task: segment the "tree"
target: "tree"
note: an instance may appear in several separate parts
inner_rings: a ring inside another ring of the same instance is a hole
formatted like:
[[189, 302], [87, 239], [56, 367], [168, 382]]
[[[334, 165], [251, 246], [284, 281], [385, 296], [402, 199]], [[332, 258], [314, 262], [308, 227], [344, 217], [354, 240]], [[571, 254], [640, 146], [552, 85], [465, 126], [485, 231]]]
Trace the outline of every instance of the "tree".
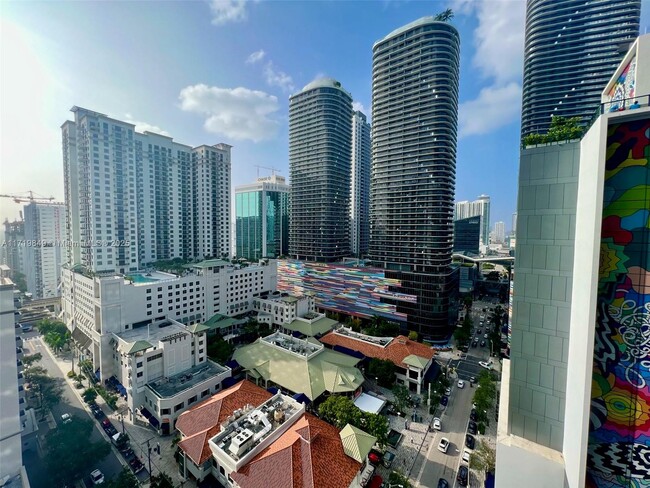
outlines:
[[395, 364], [391, 361], [374, 358], [370, 360], [368, 368], [368, 375], [373, 378], [376, 378], [378, 382], [381, 386], [389, 388], [393, 386], [396, 378], [395, 373]]
[[128, 446], [129, 442], [129, 435], [123, 432], [120, 434], [115, 442], [115, 444], [118, 449], [118, 450], [122, 450]]
[[525, 136], [523, 140], [523, 145], [526, 146], [540, 144], [547, 144], [553, 142], [564, 142], [581, 138], [585, 130], [579, 125], [581, 121], [580, 117], [567, 118], [559, 116], [552, 116], [550, 126], [546, 134], [542, 134], [536, 133]]
[[43, 336], [46, 343], [54, 352], [59, 352], [66, 346], [71, 339], [70, 333], [64, 323], [48, 319], [43, 319], [36, 324], [39, 331]]
[[224, 364], [231, 359], [234, 349], [232, 345], [223, 339], [221, 335], [217, 334], [208, 341], [207, 352], [208, 357], [219, 364]]
[[355, 426], [359, 428], [371, 435], [377, 438], [377, 442], [381, 445], [386, 445], [388, 438], [388, 433], [390, 429], [388, 418], [379, 414], [369, 413], [362, 413], [360, 420], [360, 425]]
[[24, 370], [24, 376], [26, 381], [29, 385], [29, 389], [34, 395], [38, 401], [38, 406], [41, 410], [42, 418], [45, 418], [46, 414], [50, 411], [52, 407], [60, 402], [63, 394], [63, 388], [62, 381], [57, 378], [53, 378], [47, 375], [47, 370], [40, 366], [33, 366]]
[[173, 481], [170, 476], [163, 472], [159, 472], [161, 474], [150, 477], [150, 488], [174, 488]]
[[318, 411], [321, 418], [340, 429], [349, 423], [358, 426], [361, 412], [354, 404], [350, 398], [336, 395], [327, 398], [320, 406]]
[[395, 470], [390, 473], [389, 478], [389, 486], [400, 486], [404, 488], [411, 488], [411, 485], [407, 476], [403, 475], [399, 470]]
[[403, 385], [395, 385], [392, 390], [394, 397], [394, 402], [397, 409], [400, 413], [405, 413], [408, 408], [410, 404], [410, 393], [408, 389]]
[[125, 466], [117, 477], [107, 483], [106, 488], [137, 488], [140, 486], [137, 479], [130, 469]]
[[418, 339], [418, 333], [415, 331], [410, 331], [408, 335], [408, 339], [412, 341], [417, 341]]
[[91, 388], [87, 388], [82, 394], [82, 397], [86, 403], [91, 403], [95, 401], [98, 395], [95, 389]]
[[39, 352], [32, 355], [29, 355], [23, 356], [22, 361], [24, 366], [29, 367], [34, 363], [42, 360], [42, 354]]
[[453, 10], [449, 8], [444, 11], [434, 16], [434, 20], [436, 21], [447, 22], [453, 19], [454, 15]]
[[474, 452], [470, 455], [470, 466], [475, 469], [488, 473], [489, 472], [493, 473], [495, 469], [496, 459], [496, 451], [490, 447], [485, 441], [479, 441], [478, 446]]
[[470, 310], [472, 306], [473, 302], [472, 298], [470, 295], [466, 295], [463, 300], [464, 305], [467, 310]]
[[477, 413], [479, 420], [487, 421], [487, 417], [486, 413], [492, 406], [496, 398], [496, 387], [493, 379], [490, 373], [486, 369], [479, 374], [478, 383], [474, 396], [474, 402], [476, 406]]
[[[62, 486], [67, 485], [72, 486], [81, 474], [89, 471], [100, 461], [110, 453], [110, 446], [103, 441], [93, 442], [89, 440], [93, 429], [93, 424], [89, 419], [76, 418], [74, 422], [60, 425], [57, 429], [51, 430], [46, 437], [46, 453], [44, 460], [51, 482], [52, 486]], [[82, 449], [84, 455], [78, 455]]]

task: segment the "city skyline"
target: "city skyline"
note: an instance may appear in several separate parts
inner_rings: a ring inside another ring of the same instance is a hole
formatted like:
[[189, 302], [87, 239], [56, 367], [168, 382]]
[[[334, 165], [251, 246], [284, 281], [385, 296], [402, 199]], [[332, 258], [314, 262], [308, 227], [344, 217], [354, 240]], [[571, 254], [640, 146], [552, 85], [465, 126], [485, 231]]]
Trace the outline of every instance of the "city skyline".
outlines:
[[[223, 143], [233, 144], [233, 187], [255, 181], [256, 165], [277, 167], [288, 178], [288, 96], [320, 75], [336, 77], [352, 94], [356, 107], [370, 117], [372, 44], [390, 31], [426, 15], [433, 15], [451, 6], [457, 16], [451, 21], [461, 34], [460, 132], [456, 200], [467, 200], [483, 193], [498, 195], [493, 201], [493, 219], [507, 221], [515, 206], [525, 2], [470, 2], [459, 0], [447, 2], [379, 2], [313, 3], [239, 2], [135, 4], [113, 3], [86, 4], [4, 3], [2, 7], [2, 103], [5, 114], [30, 113], [26, 117], [3, 124], [3, 174], [0, 191], [6, 194], [24, 194], [28, 189], [63, 202], [64, 198], [59, 126], [72, 105], [85, 106], [118, 119], [133, 121], [138, 131], [156, 130], [192, 145]], [[22, 207], [4, 199], [0, 207], [0, 220], [16, 218]], [[127, 16], [131, 20], [121, 25], [122, 35], [107, 43], [113, 33], [112, 20]], [[648, 23], [648, 7], [642, 11], [641, 32]], [[148, 74], [159, 71], [166, 75], [153, 81]], [[167, 27], [173, 24], [178, 35], [169, 36]], [[202, 62], [205, 52], [210, 52], [210, 62]], [[84, 47], [79, 49], [78, 38], [84, 38]], [[508, 26], [508, 36], [502, 36], [503, 26]], [[341, 26], [332, 37], [332, 25]], [[363, 14], [363, 26], [355, 21]], [[301, 35], [306, 42], [294, 43]], [[28, 142], [33, 150], [23, 151]]]

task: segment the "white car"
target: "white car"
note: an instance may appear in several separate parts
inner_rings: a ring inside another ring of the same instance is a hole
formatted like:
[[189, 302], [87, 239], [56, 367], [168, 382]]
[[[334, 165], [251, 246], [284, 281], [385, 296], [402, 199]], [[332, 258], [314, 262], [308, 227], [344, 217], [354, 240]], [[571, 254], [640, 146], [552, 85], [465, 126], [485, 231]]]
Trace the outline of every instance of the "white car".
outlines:
[[488, 335], [486, 332], [484, 335], [484, 339], [488, 339]]
[[467, 463], [469, 464], [470, 457], [471, 455], [471, 451], [468, 449], [464, 449], [463, 455], [462, 456], [462, 460]]
[[433, 419], [433, 429], [440, 431], [441, 429], [441, 422], [440, 418], [437, 418], [437, 417]]
[[479, 364], [481, 366], [486, 369], [490, 370], [492, 369], [492, 365], [491, 362], [480, 361]]
[[98, 468], [90, 473], [90, 477], [93, 483], [93, 485], [96, 485], [104, 483], [105, 479], [103, 474]]
[[446, 388], [445, 392], [445, 396], [450, 396], [451, 394], [451, 388]]
[[67, 413], [63, 413], [61, 417], [63, 424], [66, 424], [72, 422], [72, 417]]
[[464, 388], [464, 384], [465, 384], [463, 380], [458, 380], [457, 386], [461, 389]]
[[438, 450], [444, 453], [446, 453], [448, 449], [449, 445], [449, 441], [447, 438], [443, 437], [440, 441], [440, 442], [438, 446]]

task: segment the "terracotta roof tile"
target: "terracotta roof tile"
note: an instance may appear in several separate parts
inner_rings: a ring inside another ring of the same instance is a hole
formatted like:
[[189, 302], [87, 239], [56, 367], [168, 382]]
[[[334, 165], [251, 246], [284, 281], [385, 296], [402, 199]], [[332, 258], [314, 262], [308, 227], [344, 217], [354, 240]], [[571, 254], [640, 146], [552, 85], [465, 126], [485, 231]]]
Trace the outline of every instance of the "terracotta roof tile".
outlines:
[[403, 368], [408, 368], [408, 365], [403, 363], [404, 358], [410, 355], [414, 355], [429, 359], [434, 357], [435, 351], [430, 347], [418, 342], [409, 340], [406, 336], [401, 335], [396, 337], [385, 347], [373, 344], [346, 336], [333, 331], [321, 338], [320, 341], [325, 344], [332, 346], [339, 345], [362, 353], [367, 357], [392, 361], [396, 365]]

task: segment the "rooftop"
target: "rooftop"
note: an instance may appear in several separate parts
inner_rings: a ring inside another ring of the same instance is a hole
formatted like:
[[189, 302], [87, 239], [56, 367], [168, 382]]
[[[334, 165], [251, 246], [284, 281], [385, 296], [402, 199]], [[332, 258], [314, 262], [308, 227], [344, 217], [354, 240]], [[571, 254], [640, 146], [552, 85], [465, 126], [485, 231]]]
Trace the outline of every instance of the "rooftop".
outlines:
[[384, 37], [373, 44], [373, 49], [379, 44], [399, 35], [420, 26], [432, 24], [443, 24], [448, 26], [455, 30], [453, 26], [447, 22], [439, 21], [435, 20], [435, 17], [431, 16], [425, 16], [410, 23], [400, 27], [394, 30]]
[[305, 359], [310, 359], [325, 348], [322, 344], [315, 344], [309, 341], [293, 337], [279, 332], [274, 333], [261, 339], [260, 340], [273, 346], [284, 350], [304, 358]]
[[165, 320], [141, 327], [136, 328], [119, 333], [112, 334], [118, 342], [118, 350], [123, 353], [128, 354], [133, 354], [149, 348], [161, 342], [186, 335], [191, 333], [184, 325], [172, 319], [165, 319]]
[[207, 260], [197, 263], [186, 265], [186, 267], [191, 268], [201, 268], [203, 269], [212, 267], [216, 267], [231, 266], [232, 264], [228, 261], [217, 259], [213, 259], [211, 260]]
[[244, 408], [235, 410], [231, 416], [222, 424], [222, 431], [209, 440], [210, 447], [214, 453], [230, 459], [231, 463], [238, 469], [243, 466], [250, 457], [258, 452], [262, 444], [266, 444], [275, 436], [284, 431], [304, 413], [304, 405], [288, 396], [278, 393], [258, 407], [248, 404]]
[[319, 88], [335, 88], [340, 90], [344, 92], [349, 95], [349, 94], [342, 86], [340, 82], [332, 78], [324, 77], [311, 82], [302, 89], [300, 93], [311, 90]]
[[219, 375], [228, 371], [230, 369], [208, 360], [206, 362], [195, 366], [176, 375], [153, 382], [147, 383], [147, 387], [159, 398], [165, 398], [172, 397], [186, 390], [190, 389], [207, 380], [214, 380], [215, 376]]
[[393, 337], [380, 337], [372, 336], [356, 332], [349, 328], [344, 327], [340, 327], [335, 331], [339, 334], [350, 338], [356, 340], [365, 342], [376, 346], [383, 347], [387, 347], [392, 340], [393, 342]]
[[294, 319], [290, 324], [282, 326], [286, 329], [298, 332], [306, 336], [312, 337], [324, 334], [332, 330], [338, 323], [337, 321], [323, 316], [319, 319], [315, 320], [314, 319], [322, 315], [309, 313], [307, 313], [303, 318]]

